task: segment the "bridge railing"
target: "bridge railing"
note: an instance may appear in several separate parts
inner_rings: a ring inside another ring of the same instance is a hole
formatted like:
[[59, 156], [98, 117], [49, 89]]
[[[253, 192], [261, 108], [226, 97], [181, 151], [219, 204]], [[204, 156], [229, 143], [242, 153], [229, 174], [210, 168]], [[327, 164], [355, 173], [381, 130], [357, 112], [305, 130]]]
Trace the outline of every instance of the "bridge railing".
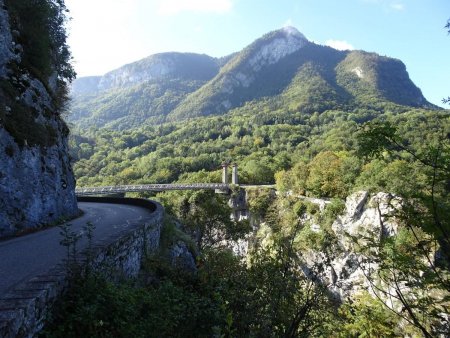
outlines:
[[106, 186], [99, 187], [95, 187], [77, 188], [75, 191], [76, 195], [81, 196], [107, 194], [121, 193], [134, 192], [157, 191], [182, 190], [227, 190], [230, 188], [230, 184], [218, 183], [187, 183], [185, 184], [157, 184], [135, 185]]

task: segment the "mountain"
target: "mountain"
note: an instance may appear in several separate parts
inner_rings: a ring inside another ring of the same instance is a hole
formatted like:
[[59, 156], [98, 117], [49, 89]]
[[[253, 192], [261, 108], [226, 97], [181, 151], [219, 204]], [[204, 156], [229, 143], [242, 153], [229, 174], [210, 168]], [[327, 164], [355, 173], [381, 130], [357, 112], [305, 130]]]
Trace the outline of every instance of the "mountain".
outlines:
[[146, 58], [130, 64], [125, 65], [102, 76], [83, 77], [74, 81], [72, 91], [74, 96], [90, 93], [100, 92], [116, 88], [122, 88], [129, 87], [149, 81], [165, 79], [194, 80], [209, 80], [216, 75], [219, 69], [219, 60], [203, 54], [169, 52], [152, 55]]
[[250, 102], [269, 101], [271, 107], [307, 113], [322, 112], [328, 109], [352, 109], [365, 108], [384, 110], [387, 106], [433, 107], [409, 78], [405, 65], [399, 60], [361, 51], [340, 51], [310, 42], [294, 27], [285, 28], [268, 33], [237, 53], [218, 59], [205, 55], [182, 53], [160, 53], [127, 65], [99, 77], [80, 78], [74, 82], [72, 90], [73, 102], [70, 120], [80, 126], [110, 127], [120, 129], [134, 127], [143, 123], [156, 124], [167, 121], [179, 121], [194, 117], [221, 114]]
[[153, 55], [139, 61], [126, 65], [101, 76], [83, 77], [73, 82], [71, 93], [72, 97], [71, 120], [86, 125], [103, 126], [109, 124], [113, 127], [119, 124], [122, 128], [138, 125], [148, 119], [153, 119], [152, 123], [157, 123], [183, 100], [187, 94], [199, 88], [218, 73], [220, 65], [227, 62], [227, 57], [219, 59], [199, 54], [170, 52]]

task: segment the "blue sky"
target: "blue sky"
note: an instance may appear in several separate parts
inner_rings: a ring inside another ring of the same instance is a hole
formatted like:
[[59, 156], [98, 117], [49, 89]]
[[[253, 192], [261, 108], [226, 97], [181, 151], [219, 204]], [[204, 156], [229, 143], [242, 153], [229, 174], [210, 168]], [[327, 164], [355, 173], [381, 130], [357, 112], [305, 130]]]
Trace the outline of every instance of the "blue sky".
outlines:
[[450, 95], [450, 36], [443, 27], [450, 18], [450, 0], [445, 0], [66, 0], [72, 19], [69, 25], [69, 42], [74, 58], [74, 64], [79, 76], [103, 74], [120, 66], [159, 52], [174, 51], [204, 53], [218, 58], [240, 50], [267, 32], [289, 25], [294, 26], [311, 41], [340, 48], [360, 49], [400, 59], [404, 62], [411, 78], [430, 102], [441, 105], [441, 99]]

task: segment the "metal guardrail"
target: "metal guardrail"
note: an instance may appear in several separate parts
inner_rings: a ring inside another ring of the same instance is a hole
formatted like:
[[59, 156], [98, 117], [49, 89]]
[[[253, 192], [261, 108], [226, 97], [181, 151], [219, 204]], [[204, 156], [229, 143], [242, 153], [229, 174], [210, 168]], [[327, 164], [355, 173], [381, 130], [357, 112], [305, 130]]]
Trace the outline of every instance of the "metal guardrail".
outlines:
[[106, 194], [124, 193], [131, 192], [159, 191], [178, 190], [201, 190], [205, 189], [210, 190], [226, 190], [230, 189], [230, 185], [222, 183], [191, 183], [189, 184], [157, 184], [135, 185], [109, 186], [96, 187], [76, 188], [75, 192], [77, 196], [84, 196]]

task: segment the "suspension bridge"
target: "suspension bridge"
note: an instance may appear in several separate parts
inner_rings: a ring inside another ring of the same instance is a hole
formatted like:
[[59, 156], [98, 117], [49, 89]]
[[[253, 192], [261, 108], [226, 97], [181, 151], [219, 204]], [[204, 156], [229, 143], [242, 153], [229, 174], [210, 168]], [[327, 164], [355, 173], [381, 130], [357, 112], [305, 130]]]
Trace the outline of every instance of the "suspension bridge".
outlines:
[[84, 196], [106, 194], [112, 194], [134, 192], [142, 192], [153, 191], [157, 192], [175, 190], [214, 190], [218, 192], [227, 192], [230, 188], [230, 184], [216, 183], [187, 183], [185, 184], [156, 184], [134, 185], [103, 186], [99, 187], [95, 187], [77, 188], [75, 192], [77, 196]]
[[174, 190], [215, 190], [216, 193], [227, 193], [230, 191], [231, 185], [238, 185], [238, 172], [236, 163], [232, 165], [232, 175], [231, 184], [229, 183], [228, 168], [229, 164], [223, 162], [222, 167], [222, 183], [189, 183], [167, 184], [151, 184], [129, 185], [106, 186], [92, 187], [81, 187], [76, 189], [75, 192], [77, 196], [86, 196], [108, 194], [121, 194], [131, 192], [146, 192], [151, 191], [158, 192]]

